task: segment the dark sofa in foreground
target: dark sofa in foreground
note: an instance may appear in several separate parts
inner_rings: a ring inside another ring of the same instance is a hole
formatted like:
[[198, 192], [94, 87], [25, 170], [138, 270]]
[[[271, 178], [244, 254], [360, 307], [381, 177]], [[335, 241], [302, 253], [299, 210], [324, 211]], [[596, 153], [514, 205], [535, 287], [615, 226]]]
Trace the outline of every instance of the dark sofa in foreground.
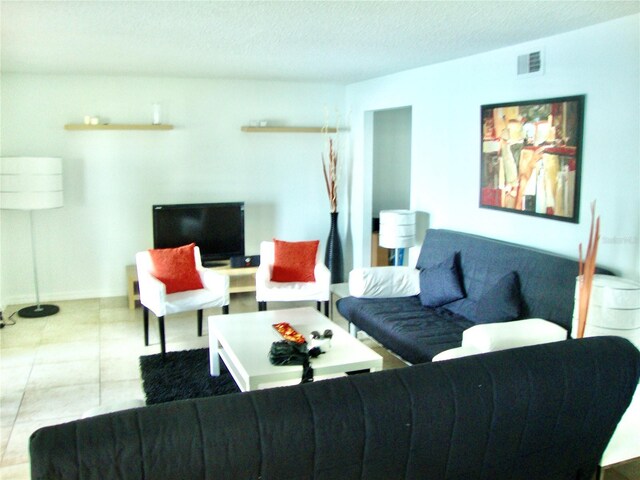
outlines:
[[30, 439], [32, 479], [283, 479], [308, 479], [549, 480], [590, 480], [611, 435], [631, 399], [640, 377], [640, 352], [624, 338], [596, 337], [503, 351], [296, 386], [169, 403], [105, 415], [40, 429]]
[[[567, 330], [567, 337], [571, 330], [576, 278], [578, 274], [578, 262], [551, 253], [488, 238], [449, 230], [429, 229], [426, 234], [416, 266], [419, 271], [430, 272], [450, 266], [449, 262], [454, 262], [454, 272], [459, 278], [462, 297], [453, 294], [451, 302], [446, 296], [433, 306], [425, 306], [424, 293], [433, 286], [429, 277], [420, 277], [419, 296], [417, 291], [402, 297], [378, 297], [371, 295], [366, 298], [344, 297], [337, 302], [338, 311], [353, 325], [366, 332], [387, 348], [413, 364], [427, 362], [441, 352], [460, 346], [463, 331], [477, 324], [500, 322], [529, 318], [540, 318], [554, 323]], [[611, 273], [599, 268], [598, 273]], [[453, 288], [447, 284], [438, 288]]]

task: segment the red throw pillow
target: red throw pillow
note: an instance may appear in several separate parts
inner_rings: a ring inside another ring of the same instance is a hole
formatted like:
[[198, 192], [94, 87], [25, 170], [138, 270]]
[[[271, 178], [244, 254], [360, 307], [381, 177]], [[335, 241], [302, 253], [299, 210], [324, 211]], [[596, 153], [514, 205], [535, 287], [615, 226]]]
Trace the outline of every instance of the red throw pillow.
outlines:
[[195, 264], [194, 250], [195, 244], [193, 243], [182, 247], [161, 249], [149, 249], [152, 262], [152, 274], [166, 285], [166, 294], [184, 291], [202, 289], [203, 287], [200, 277]]
[[317, 252], [319, 241], [288, 242], [274, 239], [274, 262], [271, 280], [275, 282], [315, 282], [314, 268], [316, 264]]

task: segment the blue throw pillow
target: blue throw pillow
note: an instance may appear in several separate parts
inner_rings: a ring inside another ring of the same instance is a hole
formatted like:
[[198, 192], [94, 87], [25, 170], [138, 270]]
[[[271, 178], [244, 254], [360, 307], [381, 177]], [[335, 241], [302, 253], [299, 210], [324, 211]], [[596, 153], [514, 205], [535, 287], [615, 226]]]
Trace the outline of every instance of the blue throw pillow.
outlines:
[[492, 287], [487, 290], [477, 302], [475, 315], [473, 320], [478, 324], [500, 322], [515, 320], [519, 317], [521, 309], [521, 300], [519, 284], [519, 279], [516, 273], [513, 271], [501, 277]]
[[420, 297], [421, 303], [425, 306], [435, 308], [465, 297], [464, 289], [461, 284], [457, 266], [455, 254], [448, 259], [437, 265], [420, 270]]

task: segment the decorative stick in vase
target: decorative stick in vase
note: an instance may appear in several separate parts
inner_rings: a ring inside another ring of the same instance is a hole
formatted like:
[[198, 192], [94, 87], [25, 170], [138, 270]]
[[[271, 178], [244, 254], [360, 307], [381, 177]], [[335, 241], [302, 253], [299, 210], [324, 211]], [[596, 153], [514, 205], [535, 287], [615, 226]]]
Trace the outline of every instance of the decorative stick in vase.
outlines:
[[579, 294], [578, 317], [578, 325], [577, 338], [583, 338], [587, 321], [591, 291], [596, 264], [596, 259], [600, 234], [600, 218], [595, 218], [595, 227], [594, 229], [595, 206], [595, 200], [591, 205], [591, 222], [589, 238], [586, 255], [583, 262], [583, 254], [582, 243], [579, 244]]

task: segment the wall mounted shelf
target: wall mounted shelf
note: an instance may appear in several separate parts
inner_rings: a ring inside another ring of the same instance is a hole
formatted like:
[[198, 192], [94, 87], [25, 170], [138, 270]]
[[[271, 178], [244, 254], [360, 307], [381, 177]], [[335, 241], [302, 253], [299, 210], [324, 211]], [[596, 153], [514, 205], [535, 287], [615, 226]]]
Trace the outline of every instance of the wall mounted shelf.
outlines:
[[265, 127], [249, 126], [242, 126], [240, 131], [251, 133], [336, 133], [338, 129], [334, 128], [314, 127], [281, 127], [269, 126]]
[[101, 124], [97, 125], [77, 124], [67, 124], [63, 127], [67, 130], [172, 130], [174, 125], [164, 124], [155, 125], [151, 124]]

